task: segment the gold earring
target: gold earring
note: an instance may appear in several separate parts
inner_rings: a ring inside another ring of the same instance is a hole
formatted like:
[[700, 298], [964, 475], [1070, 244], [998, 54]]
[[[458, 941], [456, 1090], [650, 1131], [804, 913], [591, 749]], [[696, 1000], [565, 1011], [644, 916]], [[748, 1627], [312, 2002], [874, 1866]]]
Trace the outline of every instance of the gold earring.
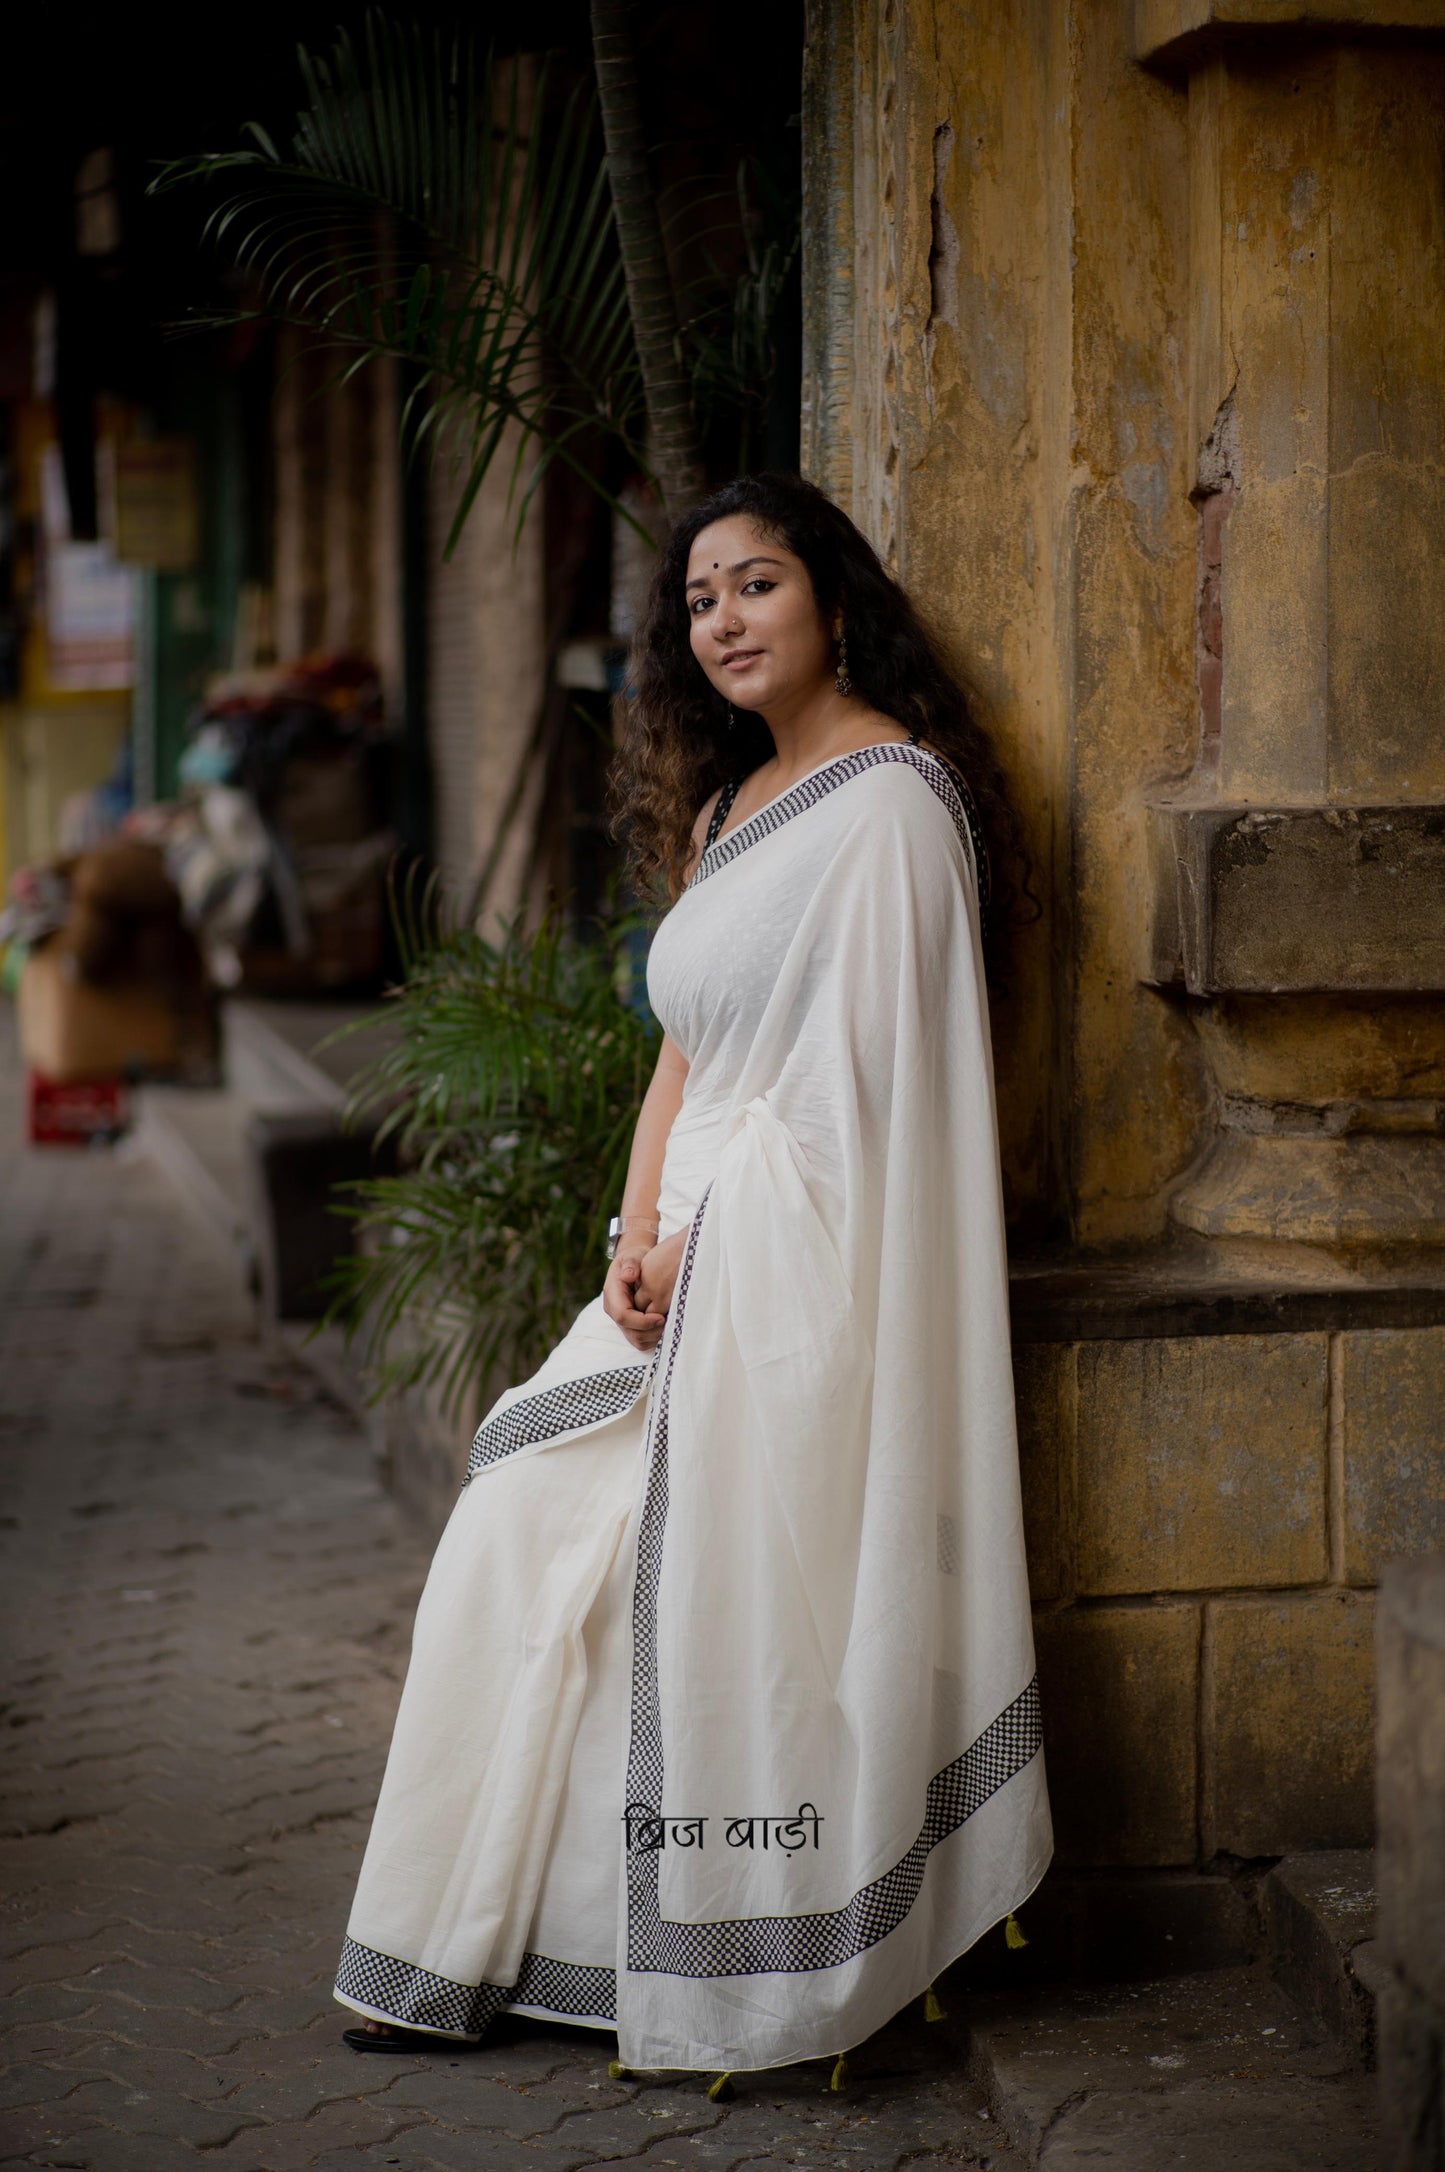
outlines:
[[845, 697], [851, 694], [853, 686], [847, 663], [846, 629], [839, 635], [839, 653], [835, 681], [836, 692]]

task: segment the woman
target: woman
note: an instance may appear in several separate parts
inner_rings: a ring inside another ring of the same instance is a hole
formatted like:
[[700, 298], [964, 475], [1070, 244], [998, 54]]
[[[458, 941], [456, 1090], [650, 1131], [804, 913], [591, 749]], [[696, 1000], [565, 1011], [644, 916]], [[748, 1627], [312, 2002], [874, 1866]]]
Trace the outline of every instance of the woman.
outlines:
[[358, 2050], [416, 2049], [418, 2029], [475, 2042], [500, 2010], [615, 2027], [624, 2066], [751, 2069], [843, 2051], [874, 2031], [1034, 1888], [1051, 1854], [1019, 1503], [1003, 1232], [983, 971], [984, 851], [961, 765], [990, 790], [988, 751], [914, 610], [845, 515], [799, 478], [760, 475], [733, 483], [679, 525], [662, 555], [635, 658], [635, 690], [619, 756], [621, 819], [641, 882], [664, 876], [674, 897], [648, 956], [648, 996], [667, 1033], [639, 1117], [606, 1285], [531, 1379], [502, 1395], [483, 1423], [418, 1611], [414, 1651], [336, 1989], [371, 2025], [346, 2034]]

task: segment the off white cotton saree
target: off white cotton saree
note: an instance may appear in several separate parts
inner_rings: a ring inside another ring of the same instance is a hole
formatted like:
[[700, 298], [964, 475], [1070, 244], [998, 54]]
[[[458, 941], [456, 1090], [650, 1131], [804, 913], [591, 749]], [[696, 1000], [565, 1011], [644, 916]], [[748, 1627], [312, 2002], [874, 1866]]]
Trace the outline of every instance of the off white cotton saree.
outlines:
[[663, 1169], [662, 1231], [689, 1230], [661, 1347], [644, 1359], [593, 1301], [532, 1379], [502, 1395], [483, 1423], [418, 1611], [413, 1657], [336, 1986], [341, 2001], [378, 2018], [474, 2037], [503, 2009], [615, 2027], [625, 2065], [746, 2069], [838, 2052], [866, 2038], [1034, 1888], [1051, 1855], [1020, 1512], [998, 1162], [971, 821], [949, 769], [926, 749], [895, 741], [829, 761], [709, 847], [651, 946], [648, 996], [691, 1067]]

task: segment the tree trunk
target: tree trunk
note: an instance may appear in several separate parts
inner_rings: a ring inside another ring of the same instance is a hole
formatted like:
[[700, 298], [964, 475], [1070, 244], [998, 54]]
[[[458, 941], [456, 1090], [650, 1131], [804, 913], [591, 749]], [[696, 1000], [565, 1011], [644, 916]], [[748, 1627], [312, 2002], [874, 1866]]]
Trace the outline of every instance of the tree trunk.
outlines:
[[688, 377], [681, 358], [677, 307], [643, 138], [630, 0], [591, 0], [590, 15], [604, 140], [620, 248], [649, 421], [651, 461], [669, 522], [675, 521], [703, 496], [704, 480]]

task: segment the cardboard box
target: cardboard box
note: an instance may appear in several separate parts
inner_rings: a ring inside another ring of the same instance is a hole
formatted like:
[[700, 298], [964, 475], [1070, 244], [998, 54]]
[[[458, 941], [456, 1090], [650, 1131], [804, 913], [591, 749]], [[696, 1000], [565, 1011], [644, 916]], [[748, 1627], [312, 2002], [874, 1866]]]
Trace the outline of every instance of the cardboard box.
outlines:
[[166, 1001], [149, 986], [118, 984], [94, 987], [65, 971], [65, 955], [53, 941], [31, 952], [22, 971], [16, 1004], [23, 1062], [53, 1083], [105, 1079], [139, 1070], [168, 1070], [177, 1066], [182, 1056], [180, 1021]]

